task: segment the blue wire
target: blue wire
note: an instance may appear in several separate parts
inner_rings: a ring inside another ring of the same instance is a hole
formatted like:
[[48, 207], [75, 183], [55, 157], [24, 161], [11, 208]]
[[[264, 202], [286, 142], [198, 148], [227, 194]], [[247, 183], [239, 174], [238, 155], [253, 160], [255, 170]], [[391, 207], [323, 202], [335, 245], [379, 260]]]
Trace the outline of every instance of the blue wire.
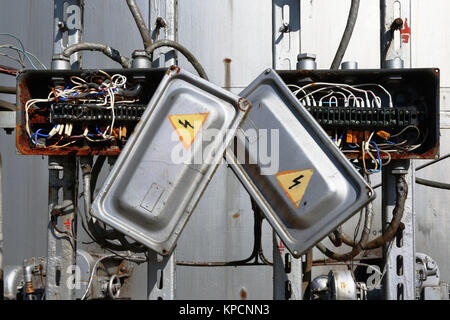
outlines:
[[37, 68], [29, 57], [30, 56], [34, 58], [44, 69], [47, 69], [45, 65], [32, 53], [25, 50], [23, 50], [14, 46], [9, 46], [9, 48], [20, 51], [27, 59], [33, 67], [33, 68], [37, 70], [39, 68]]
[[347, 145], [352, 149], [357, 149], [358, 147], [352, 144], [348, 143]]
[[370, 144], [371, 144], [375, 147], [377, 151], [377, 155], [379, 164], [379, 168], [375, 171], [373, 170], [369, 170], [369, 172], [373, 172], [377, 173], [381, 171], [382, 167], [382, 163], [379, 149], [377, 145], [374, 141], [371, 141]]
[[[39, 133], [39, 132], [44, 129], [38, 129], [35, 133], [34, 132], [30, 138], [35, 145], [37, 144], [37, 137], [39, 136], [47, 138], [51, 136], [47, 134], [43, 134]], [[34, 136], [34, 141], [33, 139]]]

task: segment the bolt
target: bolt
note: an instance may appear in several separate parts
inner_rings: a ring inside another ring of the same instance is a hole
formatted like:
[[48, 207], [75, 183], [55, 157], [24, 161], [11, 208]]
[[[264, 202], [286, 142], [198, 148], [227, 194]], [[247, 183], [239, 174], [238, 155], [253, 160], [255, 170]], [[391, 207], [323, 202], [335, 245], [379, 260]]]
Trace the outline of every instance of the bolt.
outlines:
[[279, 32], [284, 33], [288, 33], [290, 31], [289, 26], [289, 24], [287, 23], [283, 23], [283, 25], [279, 28]]
[[165, 28], [167, 26], [167, 22], [161, 17], [157, 17], [156, 22], [156, 27], [159, 28]]
[[311, 53], [300, 53], [299, 55], [298, 53], [297, 59], [298, 61], [306, 59], [316, 60], [316, 55]]
[[68, 30], [68, 28], [65, 22], [63, 21], [59, 21], [57, 24], [58, 28], [63, 32]]
[[403, 20], [400, 18], [398, 18], [394, 20], [390, 27], [390, 31], [392, 32], [398, 30], [400, 30], [403, 26]]

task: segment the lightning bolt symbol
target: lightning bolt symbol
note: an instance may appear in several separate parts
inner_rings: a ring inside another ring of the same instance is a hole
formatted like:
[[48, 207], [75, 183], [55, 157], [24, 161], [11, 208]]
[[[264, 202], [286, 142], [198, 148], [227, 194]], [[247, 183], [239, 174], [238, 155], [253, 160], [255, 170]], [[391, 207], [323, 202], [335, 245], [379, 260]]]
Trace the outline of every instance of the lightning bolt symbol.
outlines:
[[186, 130], [189, 125], [193, 130], [195, 128], [186, 120], [184, 120], [184, 124], [181, 120], [178, 120], [178, 123], [182, 125]]
[[300, 175], [300, 176], [292, 180], [294, 181], [291, 181], [295, 184], [291, 185], [288, 189], [292, 189], [293, 188], [301, 183], [300, 178], [301, 180], [304, 176], [305, 175]]

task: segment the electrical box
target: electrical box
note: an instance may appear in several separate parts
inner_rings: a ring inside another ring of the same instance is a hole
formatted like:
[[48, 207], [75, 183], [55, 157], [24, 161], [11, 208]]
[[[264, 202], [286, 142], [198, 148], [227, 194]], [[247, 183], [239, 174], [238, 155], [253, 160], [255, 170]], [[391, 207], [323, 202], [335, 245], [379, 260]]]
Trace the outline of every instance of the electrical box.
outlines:
[[18, 152], [27, 155], [118, 155], [133, 131], [135, 126], [141, 118], [151, 98], [164, 75], [169, 71], [166, 67], [158, 69], [122, 69], [100, 70], [28, 70], [21, 73], [17, 79], [17, 117], [16, 144]]
[[[385, 164], [392, 159], [433, 159], [439, 157], [439, 69], [432, 68], [428, 69], [336, 70], [322, 70], [276, 71], [301, 103], [311, 114], [345, 155], [351, 159], [357, 159], [373, 157], [383, 159]], [[382, 169], [380, 164], [376, 170]]]

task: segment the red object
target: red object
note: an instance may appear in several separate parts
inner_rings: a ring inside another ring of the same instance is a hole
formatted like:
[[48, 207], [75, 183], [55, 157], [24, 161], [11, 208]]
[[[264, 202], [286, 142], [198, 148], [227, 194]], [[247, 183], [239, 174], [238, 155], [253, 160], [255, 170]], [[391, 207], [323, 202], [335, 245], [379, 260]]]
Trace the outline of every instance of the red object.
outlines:
[[410, 38], [411, 32], [411, 30], [408, 24], [408, 21], [406, 17], [405, 20], [404, 27], [400, 30], [402, 41], [404, 44], [408, 43]]
[[70, 227], [71, 223], [68, 217], [67, 220], [67, 221], [63, 223], [66, 227], [68, 231], [69, 229], [70, 231]]
[[283, 252], [286, 247], [284, 245], [280, 239], [280, 243], [278, 247], [278, 248], [280, 252]]

